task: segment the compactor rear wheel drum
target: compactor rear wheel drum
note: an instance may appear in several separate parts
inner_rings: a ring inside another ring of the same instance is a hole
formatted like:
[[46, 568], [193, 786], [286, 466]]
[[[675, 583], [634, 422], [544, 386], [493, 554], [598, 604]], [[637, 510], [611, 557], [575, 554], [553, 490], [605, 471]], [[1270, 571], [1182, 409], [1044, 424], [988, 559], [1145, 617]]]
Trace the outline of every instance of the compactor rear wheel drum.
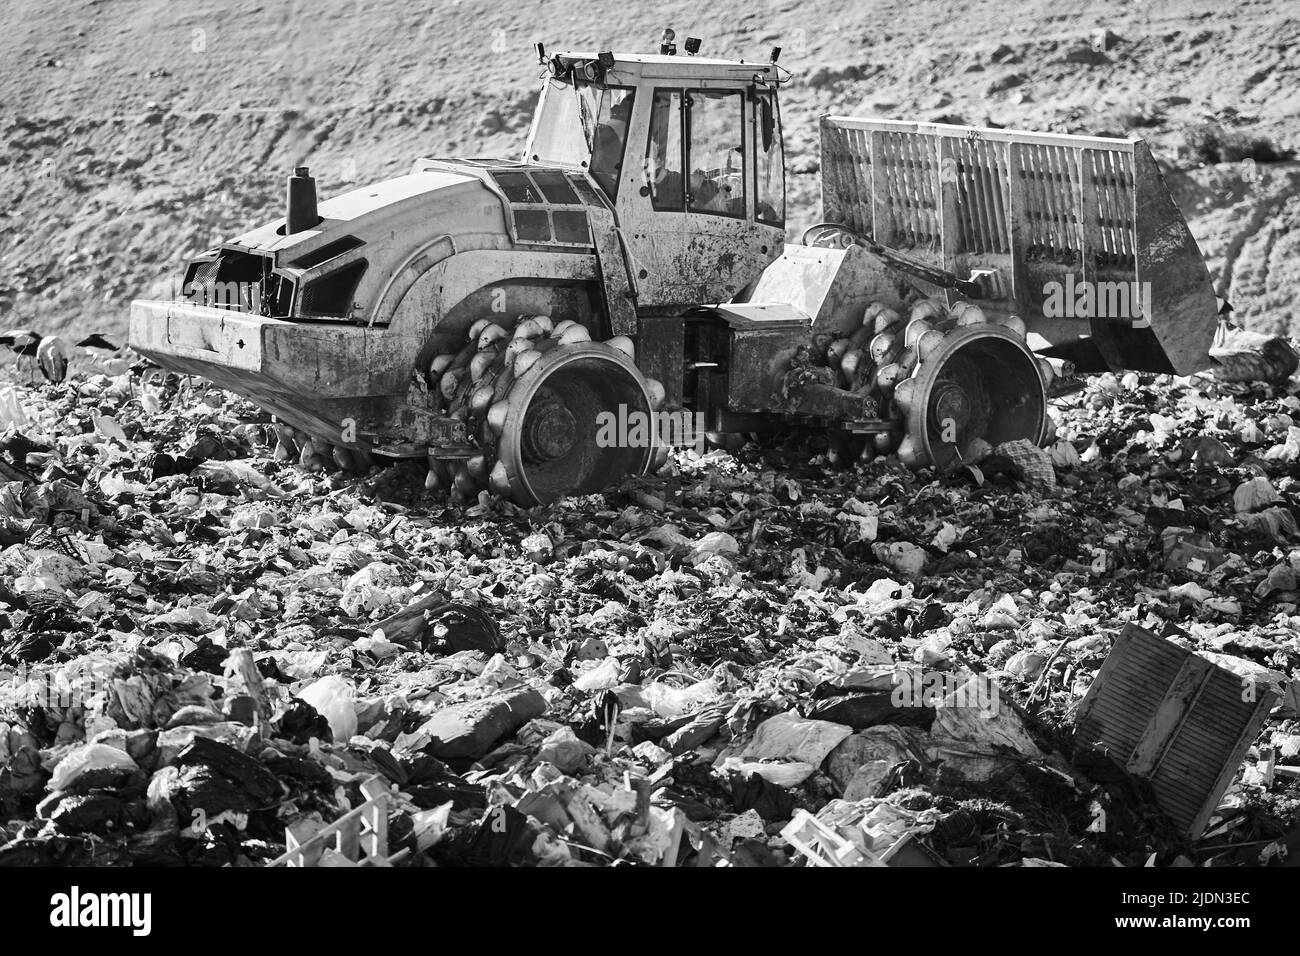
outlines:
[[[623, 475], [644, 473], [651, 461], [657, 436], [652, 405], [645, 381], [627, 356], [606, 344], [591, 342], [554, 349], [534, 364], [514, 384], [507, 398], [507, 410], [497, 447], [498, 460], [504, 465], [511, 498], [521, 505], [548, 503], [567, 495], [597, 492]], [[618, 423], [641, 421], [639, 432], [643, 440], [629, 446]], [[602, 448], [599, 439], [602, 417], [617, 424], [612, 430], [617, 440]]]
[[657, 410], [665, 395], [661, 385], [643, 377], [634, 364], [635, 345], [628, 336], [616, 336], [605, 342], [592, 342], [588, 329], [572, 320], [553, 321], [550, 316], [519, 316], [511, 329], [485, 317], [469, 327], [466, 344], [458, 351], [433, 357], [427, 372], [431, 395], [439, 396], [446, 414], [465, 421], [478, 449], [465, 459], [463, 448], [454, 456], [442, 457], [432, 448], [426, 488], [468, 501], [486, 489], [526, 507], [550, 503], [566, 496], [597, 492], [623, 476], [642, 474], [658, 460]]
[[897, 452], [901, 462], [913, 468], [932, 466], [944, 470], [981, 457], [979, 453], [1008, 440], [1026, 439], [1036, 444], [1042, 442], [1047, 424], [1045, 385], [1038, 360], [1014, 331], [991, 323], [959, 327], [946, 333], [940, 342], [896, 388], [893, 397], [904, 418], [904, 436]]

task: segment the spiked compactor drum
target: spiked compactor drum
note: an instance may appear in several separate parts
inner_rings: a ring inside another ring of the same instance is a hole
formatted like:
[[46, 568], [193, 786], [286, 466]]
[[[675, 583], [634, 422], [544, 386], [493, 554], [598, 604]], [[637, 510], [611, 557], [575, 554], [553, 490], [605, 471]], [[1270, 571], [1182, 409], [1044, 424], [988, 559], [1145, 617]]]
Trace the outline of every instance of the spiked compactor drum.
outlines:
[[914, 468], [930, 465], [946, 469], [980, 458], [977, 442], [987, 443], [982, 450], [1009, 440], [1026, 439], [1038, 444], [1046, 427], [1046, 393], [1039, 362], [1013, 330], [988, 324], [955, 328], [941, 337], [932, 351], [920, 358], [912, 376], [897, 385], [893, 396], [904, 418], [904, 436], [896, 452], [903, 463]]
[[449, 490], [469, 500], [485, 489], [525, 506], [550, 503], [568, 495], [593, 493], [626, 475], [643, 474], [658, 453], [656, 413], [663, 400], [663, 387], [642, 375], [633, 362], [635, 346], [627, 336], [617, 336], [606, 342], [593, 342], [586, 328], [572, 321], [553, 322], [549, 316], [520, 316], [511, 332], [485, 318], [470, 326], [467, 343], [458, 353], [435, 356], [429, 367], [428, 382], [445, 403], [444, 412], [465, 422], [478, 450], [468, 458], [449, 458], [430, 453], [429, 489]]
[[[499, 489], [521, 504], [547, 503], [569, 495], [596, 492], [624, 475], [644, 473], [651, 460], [655, 444], [654, 412], [644, 379], [624, 352], [603, 343], [586, 343], [552, 350], [515, 381], [507, 397], [503, 424], [495, 447], [507, 487]], [[601, 441], [602, 421], [640, 421], [639, 439], [630, 445], [630, 435], [615, 426], [611, 441]]]

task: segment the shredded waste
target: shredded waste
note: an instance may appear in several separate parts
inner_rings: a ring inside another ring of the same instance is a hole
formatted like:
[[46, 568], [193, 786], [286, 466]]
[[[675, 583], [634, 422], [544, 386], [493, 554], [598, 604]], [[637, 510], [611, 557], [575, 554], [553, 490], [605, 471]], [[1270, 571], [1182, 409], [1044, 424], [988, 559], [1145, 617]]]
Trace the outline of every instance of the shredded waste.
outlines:
[[[1052, 402], [1057, 437], [1047, 448], [1003, 448], [992, 466], [911, 472], [891, 456], [834, 468], [826, 441], [797, 434], [730, 451], [678, 451], [660, 471], [599, 493], [527, 510], [484, 493], [457, 505], [427, 497], [422, 467], [389, 463], [364, 477], [275, 455], [277, 424], [256, 406], [198, 382], [136, 369], [115, 374], [74, 374], [61, 385], [0, 387], [0, 865], [264, 865], [358, 810], [387, 812], [387, 854], [393, 865], [930, 866], [1071, 865], [1254, 865], [1283, 862], [1300, 843], [1300, 534], [1300, 401], [1289, 387], [1134, 374], [1099, 376]], [[1074, 715], [1122, 628], [1133, 623], [1277, 696], [1201, 834], [1175, 827], [1125, 760], [1074, 735]]]

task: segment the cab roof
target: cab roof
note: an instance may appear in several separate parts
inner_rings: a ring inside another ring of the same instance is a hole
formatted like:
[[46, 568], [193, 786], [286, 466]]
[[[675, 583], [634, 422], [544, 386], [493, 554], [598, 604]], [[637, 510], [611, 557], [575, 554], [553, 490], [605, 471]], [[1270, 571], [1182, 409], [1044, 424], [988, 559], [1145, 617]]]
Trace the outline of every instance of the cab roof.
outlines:
[[[769, 62], [725, 59], [686, 55], [636, 54], [613, 52], [615, 64], [610, 72], [616, 76], [622, 72], [631, 76], [716, 79], [748, 80], [755, 75], [770, 79], [777, 76], [776, 67]], [[568, 65], [581, 64], [598, 58], [599, 54], [594, 51], [557, 52], [556, 56]]]

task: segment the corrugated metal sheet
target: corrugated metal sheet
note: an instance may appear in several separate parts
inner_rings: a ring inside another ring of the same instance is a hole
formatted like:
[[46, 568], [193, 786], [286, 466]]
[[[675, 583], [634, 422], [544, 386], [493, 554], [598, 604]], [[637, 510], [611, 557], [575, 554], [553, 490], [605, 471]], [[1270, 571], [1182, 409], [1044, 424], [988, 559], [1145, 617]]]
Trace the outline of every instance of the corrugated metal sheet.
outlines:
[[1126, 626], [1081, 704], [1075, 724], [1079, 741], [1102, 745], [1132, 773], [1150, 781], [1159, 805], [1191, 838], [1200, 835], [1277, 697], [1270, 688], [1246, 688], [1238, 676], [1133, 624]]

